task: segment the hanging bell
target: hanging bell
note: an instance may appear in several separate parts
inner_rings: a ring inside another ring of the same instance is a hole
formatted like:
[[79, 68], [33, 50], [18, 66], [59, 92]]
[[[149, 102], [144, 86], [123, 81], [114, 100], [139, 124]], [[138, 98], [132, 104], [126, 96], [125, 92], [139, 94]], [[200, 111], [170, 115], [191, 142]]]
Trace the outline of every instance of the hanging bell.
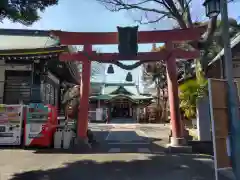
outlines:
[[113, 65], [109, 65], [108, 70], [107, 68], [107, 73], [110, 74], [114, 74], [114, 70]]
[[129, 82], [132, 82], [133, 80], [132, 74], [129, 72], [128, 73], [125, 80]]

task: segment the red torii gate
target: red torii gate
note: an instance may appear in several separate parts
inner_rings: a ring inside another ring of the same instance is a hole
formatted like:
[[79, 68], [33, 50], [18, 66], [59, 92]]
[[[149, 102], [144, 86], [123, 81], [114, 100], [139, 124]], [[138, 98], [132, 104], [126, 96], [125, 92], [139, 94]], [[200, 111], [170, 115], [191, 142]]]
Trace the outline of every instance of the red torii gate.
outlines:
[[170, 30], [162, 31], [146, 31], [138, 32], [138, 43], [159, 43], [164, 42], [167, 48], [159, 52], [146, 52], [140, 53], [136, 56], [122, 56], [117, 53], [98, 53], [92, 50], [92, 45], [118, 44], [118, 32], [74, 32], [52, 31], [52, 35], [59, 38], [61, 44], [68, 45], [83, 45], [84, 47], [83, 51], [75, 53], [64, 53], [60, 55], [60, 60], [67, 61], [81, 61], [82, 65], [83, 65], [81, 81], [81, 92], [78, 125], [78, 138], [84, 140], [87, 136], [86, 134], [88, 126], [89, 93], [90, 89], [91, 61], [98, 61], [104, 63], [112, 63], [118, 60], [139, 60], [143, 62], [157, 61], [161, 59], [167, 60], [166, 61], [168, 88], [168, 93], [170, 105], [170, 115], [173, 135], [172, 133], [171, 145], [176, 146], [181, 145], [185, 143], [181, 127], [178, 91], [176, 58], [183, 59], [191, 59], [198, 58], [200, 54], [199, 51], [186, 51], [179, 49], [175, 49], [173, 46], [173, 42], [199, 40], [205, 29], [204, 27], [198, 27], [198, 28]]

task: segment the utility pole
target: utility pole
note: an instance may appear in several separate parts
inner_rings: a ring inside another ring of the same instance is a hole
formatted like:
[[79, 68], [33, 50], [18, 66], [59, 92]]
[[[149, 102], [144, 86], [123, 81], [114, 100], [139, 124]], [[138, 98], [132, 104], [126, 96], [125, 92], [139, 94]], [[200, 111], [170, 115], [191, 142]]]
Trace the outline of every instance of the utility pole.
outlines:
[[234, 81], [232, 71], [233, 66], [232, 59], [232, 54], [230, 42], [229, 29], [228, 11], [228, 7], [227, 0], [220, 0], [220, 4], [222, 23], [223, 24], [222, 29], [222, 36], [224, 44], [224, 62], [225, 76], [227, 81], [228, 89], [228, 108], [229, 114], [228, 112], [229, 118], [229, 137], [231, 148], [231, 156], [232, 166], [235, 177], [236, 180], [240, 180], [240, 122], [238, 102], [236, 87], [234, 83]]

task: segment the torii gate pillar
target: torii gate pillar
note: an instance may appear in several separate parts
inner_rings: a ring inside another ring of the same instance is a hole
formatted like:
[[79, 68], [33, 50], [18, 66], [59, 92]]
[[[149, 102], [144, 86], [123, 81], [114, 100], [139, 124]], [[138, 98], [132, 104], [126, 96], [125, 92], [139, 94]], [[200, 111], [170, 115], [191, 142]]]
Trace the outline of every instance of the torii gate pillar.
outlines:
[[[171, 146], [181, 146], [186, 144], [186, 140], [184, 137], [182, 126], [182, 122], [180, 116], [179, 98], [178, 93], [178, 89], [177, 72], [176, 59], [173, 53], [166, 61], [167, 79], [168, 90], [168, 94], [170, 110], [171, 125], [172, 133], [171, 142]], [[173, 46], [171, 42], [167, 42], [166, 45], [167, 49], [169, 50], [173, 50]]]
[[[86, 144], [87, 138], [88, 120], [89, 102], [90, 86], [91, 68], [91, 61], [83, 61], [82, 64], [82, 70], [80, 86], [80, 90], [81, 94], [80, 99], [79, 110], [77, 128], [77, 132], [78, 140], [83, 141], [85, 141], [82, 143]], [[87, 53], [92, 52], [92, 45], [84, 45], [84, 49], [83, 51]]]

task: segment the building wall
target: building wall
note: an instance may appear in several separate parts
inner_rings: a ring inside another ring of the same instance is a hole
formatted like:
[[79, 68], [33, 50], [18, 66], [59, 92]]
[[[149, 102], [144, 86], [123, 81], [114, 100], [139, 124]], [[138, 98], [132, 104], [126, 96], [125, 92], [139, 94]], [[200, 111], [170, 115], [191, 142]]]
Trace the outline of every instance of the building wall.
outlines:
[[6, 72], [10, 71], [13, 72], [11, 71], [16, 71], [20, 72], [18, 71], [24, 72], [31, 71], [32, 68], [31, 65], [27, 64], [28, 65], [12, 63], [7, 63], [3, 60], [1, 60], [0, 63], [0, 103], [4, 103], [3, 100], [4, 102], [4, 97], [6, 78]]
[[221, 61], [219, 60], [215, 62], [208, 67], [207, 76], [209, 78], [222, 78], [223, 76], [223, 69], [221, 68], [222, 64], [221, 66]]
[[[223, 64], [221, 69], [221, 61], [219, 60], [217, 61], [210, 66], [209, 65], [209, 70], [207, 76], [209, 78], [216, 78], [220, 79], [219, 78], [223, 79], [224, 75], [224, 68]], [[234, 79], [235, 80], [237, 84], [239, 98], [240, 96], [240, 59], [238, 60], [239, 59], [234, 59], [233, 62], [233, 67], [232, 71]]]
[[[4, 59], [3, 61], [2, 59], [0, 62], [0, 104], [3, 103], [4, 103], [4, 96], [6, 97], [5, 87], [6, 85], [6, 78], [7, 78], [6, 74], [8, 71], [13, 72], [25, 72], [29, 71], [31, 74], [31, 72], [33, 68], [31, 64], [23, 64], [9, 63], [5, 63]], [[41, 91], [40, 86], [40, 82], [36, 82], [37, 84], [36, 88], [40, 89], [39, 90], [38, 89], [34, 95], [33, 91], [30, 96], [33, 96], [39, 94], [39, 91]], [[54, 75], [53, 75], [49, 72], [47, 77], [50, 77], [45, 79], [48, 80], [49, 79], [54, 81]], [[60, 92], [56, 92], [61, 88], [59, 87], [60, 86], [56, 87], [54, 94], [58, 94]], [[58, 97], [57, 99], [54, 101], [58, 101]], [[57, 102], [54, 102], [54, 104], [57, 104]], [[59, 82], [58, 83], [54, 83], [59, 85]], [[52, 84], [54, 84], [53, 83], [49, 83]], [[50, 95], [49, 92], [48, 95]], [[43, 97], [44, 96], [40, 97], [43, 98]], [[30, 99], [32, 98], [30, 97], [29, 97]], [[58, 81], [60, 80], [56, 80]]]

